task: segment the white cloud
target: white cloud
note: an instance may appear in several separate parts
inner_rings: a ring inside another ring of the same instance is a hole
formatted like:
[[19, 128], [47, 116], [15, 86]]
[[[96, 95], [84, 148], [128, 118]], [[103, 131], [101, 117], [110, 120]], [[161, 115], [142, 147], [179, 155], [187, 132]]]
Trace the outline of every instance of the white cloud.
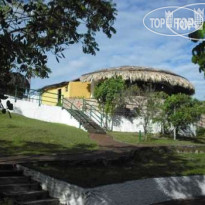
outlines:
[[[110, 39], [106, 38], [104, 34], [100, 33], [96, 36], [101, 50], [94, 56], [83, 54], [80, 45], [75, 45], [73, 46], [65, 52], [66, 59], [64, 59], [59, 63], [57, 63], [54, 56], [49, 55], [49, 62], [48, 64], [51, 68], [53, 73], [51, 74], [49, 79], [41, 80], [43, 79], [34, 79], [32, 82], [32, 87], [37, 88], [41, 87], [45, 85], [74, 79], [85, 73], [105, 68], [124, 65], [134, 65], [149, 66], [169, 70], [185, 77], [191, 81], [196, 86], [196, 98], [205, 99], [205, 90], [203, 89], [205, 85], [205, 81], [202, 74], [199, 74], [197, 66], [191, 63], [191, 50], [194, 45], [187, 39], [179, 37], [166, 37], [154, 34], [146, 29], [143, 24], [143, 18], [145, 14], [153, 9], [164, 6], [173, 5], [184, 5], [194, 3], [194, 0], [180, 1], [175, 0], [171, 1], [167, 1], [161, 0], [153, 2], [153, 0], [115, 0], [119, 11], [118, 14], [115, 26], [117, 30], [117, 34]], [[199, 3], [204, 1], [195, 1]]]

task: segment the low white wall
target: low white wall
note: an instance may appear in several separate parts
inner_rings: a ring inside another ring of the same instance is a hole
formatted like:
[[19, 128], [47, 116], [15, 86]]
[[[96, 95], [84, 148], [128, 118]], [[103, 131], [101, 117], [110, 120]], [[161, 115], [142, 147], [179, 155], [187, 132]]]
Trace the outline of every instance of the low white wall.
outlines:
[[[90, 189], [90, 192], [93, 192], [91, 196], [95, 196], [96, 201], [95, 203], [93, 199], [92, 205], [125, 205], [127, 204], [132, 205], [147, 205], [160, 202], [177, 199], [184, 199], [193, 198], [199, 196], [205, 196], [205, 176], [201, 175], [196, 175], [194, 176], [174, 177], [154, 178], [125, 182], [126, 183], [108, 185], [96, 188]], [[104, 203], [100, 203], [100, 201], [104, 201]]]
[[[16, 103], [12, 97], [8, 98], [14, 105], [14, 112], [25, 116], [31, 118], [45, 121], [50, 122], [61, 123], [76, 127], [85, 130], [82, 126], [80, 128], [80, 125], [78, 121], [69, 114], [66, 110], [62, 110], [62, 108], [57, 106], [41, 105], [39, 107], [38, 101], [35, 100], [32, 102], [25, 100], [20, 100], [18, 99]], [[113, 117], [113, 121], [112, 123], [112, 119], [108, 124], [109, 129], [114, 131], [125, 132], [140, 132], [138, 131], [144, 132], [143, 123], [143, 118], [137, 117], [139, 118], [127, 118], [123, 116], [117, 116], [117, 115]], [[148, 128], [150, 133], [158, 133], [161, 131], [161, 127], [159, 124], [155, 123], [150, 123], [149, 127]], [[185, 136], [195, 136], [196, 134], [196, 126], [192, 125], [185, 133], [185, 131], [181, 131], [180, 133]], [[100, 114], [96, 111], [91, 117], [93, 121], [94, 121], [101, 126], [100, 121]], [[86, 113], [90, 118], [90, 113], [88, 109]], [[106, 119], [104, 116], [103, 121], [105, 125], [105, 123]], [[3, 104], [5, 105], [6, 101], [4, 99]]]
[[62, 204], [73, 205], [138, 205], [147, 205], [160, 202], [177, 199], [184, 199], [193, 198], [199, 196], [205, 196], [205, 176], [203, 175], [188, 176], [176, 177], [152, 178], [140, 180], [130, 181], [123, 183], [107, 185], [89, 189], [85, 189], [53, 178], [43, 174], [39, 172], [25, 167], [21, 165], [17, 165], [17, 169], [23, 170], [26, 176], [31, 176], [35, 180], [39, 182], [44, 190], [48, 190], [51, 196], [59, 199]]
[[[9, 98], [9, 99], [14, 106], [14, 108], [13, 112], [27, 117], [44, 121], [49, 122], [66, 124], [67, 125], [73, 126], [77, 128], [79, 128], [80, 126], [79, 122], [72, 117], [70, 113], [60, 107], [56, 106], [42, 105], [38, 106], [40, 105], [36, 102], [31, 102], [24, 100], [19, 100], [19, 99], [15, 102], [16, 101], [12, 98]], [[5, 107], [6, 100], [5, 100], [3, 101], [2, 101]], [[81, 130], [82, 128], [83, 130], [85, 129], [81, 126]]]
[[[113, 119], [113, 131], [128, 132], [140, 132], [138, 131], [144, 132], [143, 123], [143, 118], [137, 117], [139, 118], [129, 118], [129, 119], [123, 116], [115, 116]], [[152, 133], [159, 133], [161, 130], [161, 128], [159, 124], [155, 123], [152, 123], [148, 126], [148, 130]]]
[[56, 179], [46, 175], [39, 172], [25, 167], [21, 165], [17, 165], [17, 169], [22, 170], [23, 170], [25, 176], [31, 176], [32, 179], [40, 183], [43, 190], [47, 190], [52, 197], [57, 198], [58, 198], [61, 204], [70, 205], [81, 205], [85, 204], [83, 202], [84, 191], [85, 191], [83, 188], [73, 185], [67, 183]]
[[[131, 118], [132, 117], [128, 118], [121, 116], [116, 115], [113, 117], [113, 121], [108, 122], [108, 125], [109, 129], [112, 129], [112, 131], [126, 132], [140, 132], [138, 131], [144, 132], [143, 123], [143, 119], [139, 117]], [[148, 128], [149, 129], [151, 133], [159, 133], [161, 130], [161, 128], [159, 124], [155, 123], [151, 123]], [[99, 121], [101, 120], [96, 120], [96, 119], [98, 115], [98, 119], [101, 117], [98, 112], [93, 112], [96, 113], [91, 116], [91, 117], [96, 123], [100, 125]], [[90, 112], [88, 111], [90, 110], [86, 111], [86, 113], [90, 118]], [[106, 120], [104, 116], [103, 121], [105, 125]]]
[[[143, 128], [144, 120], [144, 119], [140, 117], [127, 117], [120, 115], [115, 115], [111, 121], [111, 117], [108, 121], [108, 128], [113, 131], [124, 132], [140, 132], [138, 131], [144, 132], [144, 126]], [[196, 136], [196, 126], [194, 125], [190, 125], [187, 130], [180, 130], [180, 132], [179, 133], [184, 136], [191, 137]], [[160, 133], [161, 131], [161, 125], [158, 123], [153, 123], [151, 122], [148, 126], [147, 130], [148, 128], [149, 133]], [[93, 111], [94, 115], [93, 113], [91, 117], [89, 110], [87, 110], [86, 113], [91, 119], [101, 126], [100, 124], [100, 120], [101, 116], [99, 112], [97, 112]], [[102, 120], [104, 125], [105, 125], [106, 119], [105, 116]], [[173, 129], [172, 127], [171, 130]]]

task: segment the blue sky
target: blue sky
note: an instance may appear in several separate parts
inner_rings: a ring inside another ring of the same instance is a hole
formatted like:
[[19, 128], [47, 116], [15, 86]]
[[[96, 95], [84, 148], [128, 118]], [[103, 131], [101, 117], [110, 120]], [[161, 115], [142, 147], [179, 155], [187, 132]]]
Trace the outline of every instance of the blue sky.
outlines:
[[145, 0], [113, 0], [117, 4], [118, 14], [115, 25], [117, 32], [110, 40], [104, 34], [100, 33], [97, 34], [97, 41], [99, 44], [100, 50], [96, 56], [87, 55], [82, 52], [81, 45], [73, 45], [64, 53], [66, 57], [58, 63], [53, 55], [48, 55], [48, 65], [51, 69], [52, 73], [48, 79], [32, 79], [31, 84], [31, 88], [39, 88], [46, 85], [74, 79], [85, 73], [90, 72], [104, 68], [127, 65], [146, 66], [167, 70], [169, 70], [183, 76], [192, 82], [196, 89], [195, 97], [202, 100], [205, 100], [205, 80], [203, 74], [198, 72], [198, 67], [191, 62], [191, 50], [196, 45], [189, 40], [181, 37], [173, 37], [161, 36], [153, 33], [146, 29], [143, 24], [143, 19], [146, 14], [152, 10], [160, 7], [169, 6], [181, 6], [193, 3], [203, 3], [203, 1], [173, 0]]

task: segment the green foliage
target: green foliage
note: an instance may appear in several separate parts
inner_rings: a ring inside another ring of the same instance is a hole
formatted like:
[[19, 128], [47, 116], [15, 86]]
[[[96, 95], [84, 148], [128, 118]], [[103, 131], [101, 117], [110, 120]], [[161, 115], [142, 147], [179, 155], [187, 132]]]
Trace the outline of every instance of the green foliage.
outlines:
[[99, 103], [104, 109], [107, 114], [113, 114], [114, 110], [118, 107], [120, 97], [125, 88], [125, 83], [122, 77], [115, 77], [107, 79], [106, 80], [98, 84], [95, 88], [94, 92], [94, 96], [98, 101]]
[[197, 137], [205, 137], [205, 128], [202, 127], [198, 127], [197, 130], [197, 131], [196, 135], [197, 133]]
[[167, 121], [172, 124], [172, 125], [178, 129], [185, 128], [189, 125], [194, 123], [198, 121], [200, 117], [201, 113], [201, 105], [199, 101], [187, 95], [183, 94], [178, 94], [174, 95], [168, 96], [164, 103], [164, 108], [163, 106], [164, 112], [165, 112], [167, 117]]
[[[165, 146], [174, 145], [203, 145], [205, 142], [205, 138], [195, 138], [185, 137], [179, 138], [178, 140], [174, 140], [173, 141], [172, 136], [167, 135], [163, 135], [159, 136], [158, 134], [149, 134], [148, 140], [146, 140], [146, 138], [144, 134], [143, 135], [142, 141], [140, 142], [138, 137], [138, 133], [134, 132], [109, 132], [109, 133], [112, 137], [118, 141], [130, 144], [141, 144], [156, 145], [167, 145]], [[205, 152], [205, 147], [203, 149]]]
[[73, 44], [82, 43], [82, 49], [84, 53], [92, 54], [95, 55], [99, 48], [95, 38], [97, 32], [102, 31], [109, 38], [116, 32], [113, 26], [116, 15], [116, 5], [109, 0], [97, 0], [93, 1], [87, 0], [51, 0], [47, 1], [41, 0], [36, 1], [34, 0], [23, 1], [15, 0], [4, 0], [0, 2], [0, 55], [0, 74], [9, 72], [13, 69], [24, 74], [29, 77], [35, 76], [43, 78], [48, 77], [50, 70], [47, 66], [47, 56], [48, 52], [52, 52], [56, 56], [56, 60], [59, 61], [59, 58], [64, 58], [63, 51], [68, 48]]
[[203, 72], [205, 76], [205, 41], [201, 42], [198, 42], [202, 39], [204, 39], [205, 35], [205, 23], [204, 21], [203, 28], [204, 29], [198, 30], [190, 34], [189, 36], [193, 42], [198, 43], [192, 50], [192, 62], [199, 65], [199, 71], [200, 73]]
[[26, 90], [30, 89], [30, 84], [28, 80], [28, 79], [25, 78], [25, 76], [19, 73], [13, 72], [7, 73], [0, 73], [0, 92], [6, 94], [14, 96], [22, 97]]
[[144, 86], [141, 90], [137, 85], [132, 85], [127, 89], [129, 94], [125, 98], [130, 100], [128, 101], [132, 104], [134, 104], [137, 106], [137, 110], [136, 115], [140, 116], [143, 120], [142, 125], [143, 126], [146, 139], [148, 139], [148, 135], [152, 132], [152, 125], [151, 125], [158, 112], [160, 102], [160, 98], [159, 93], [155, 92], [151, 85]]

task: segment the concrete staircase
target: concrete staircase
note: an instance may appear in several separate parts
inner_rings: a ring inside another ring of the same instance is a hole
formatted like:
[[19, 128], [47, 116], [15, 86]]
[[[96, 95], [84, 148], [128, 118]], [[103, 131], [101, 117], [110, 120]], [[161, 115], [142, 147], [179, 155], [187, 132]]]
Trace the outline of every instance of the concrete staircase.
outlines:
[[22, 171], [19, 171], [15, 169], [12, 165], [0, 165], [0, 198], [9, 198], [14, 200], [15, 204], [20, 205], [60, 205], [59, 200], [51, 197], [50, 197], [48, 192], [43, 190], [42, 189], [39, 183], [34, 181], [29, 177], [24, 176]]
[[79, 110], [69, 109], [65, 109], [84, 127], [89, 133], [104, 134], [106, 134], [105, 130], [99, 126], [99, 125], [86, 115], [83, 111]]

